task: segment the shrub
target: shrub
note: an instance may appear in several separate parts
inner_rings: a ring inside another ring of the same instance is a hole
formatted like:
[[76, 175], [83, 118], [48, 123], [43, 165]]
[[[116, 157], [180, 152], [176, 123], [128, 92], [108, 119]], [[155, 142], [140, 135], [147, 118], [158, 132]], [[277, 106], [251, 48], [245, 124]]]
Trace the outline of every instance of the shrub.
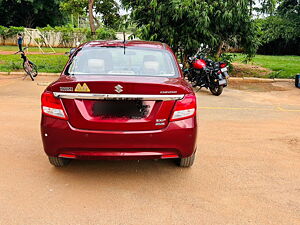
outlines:
[[227, 63], [229, 68], [229, 71], [232, 71], [233, 69], [232, 63], [234, 60], [236, 56], [236, 54], [227, 54], [229, 53], [225, 54], [223, 54], [225, 53], [221, 54], [219, 59], [217, 60], [220, 61]]
[[12, 37], [17, 34], [20, 33], [24, 32], [24, 27], [17, 27], [11, 26], [7, 28], [8, 27], [0, 26], [0, 34], [3, 39], [4, 39], [4, 43], [6, 39]]

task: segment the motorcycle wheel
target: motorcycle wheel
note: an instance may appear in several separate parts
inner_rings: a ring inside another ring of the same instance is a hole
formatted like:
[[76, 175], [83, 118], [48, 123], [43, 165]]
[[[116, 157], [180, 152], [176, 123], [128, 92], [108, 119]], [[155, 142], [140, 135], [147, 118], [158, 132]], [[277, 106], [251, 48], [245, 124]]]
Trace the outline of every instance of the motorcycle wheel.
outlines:
[[190, 79], [190, 82], [192, 86], [193, 87], [199, 86], [197, 85], [198, 83], [196, 79], [197, 78], [192, 78], [194, 79]]
[[209, 90], [210, 88], [211, 93], [216, 96], [222, 95], [221, 94], [223, 91], [223, 86], [215, 85], [210, 85]]
[[23, 61], [23, 68], [25, 72], [29, 75], [32, 81], [34, 81], [34, 76], [33, 71], [34, 73], [33, 69], [34, 69], [32, 65], [29, 61], [25, 61], [24, 63]]
[[194, 87], [198, 86], [197, 85], [196, 77], [193, 76], [190, 71], [188, 71], [184, 73], [184, 75], [192, 86]]

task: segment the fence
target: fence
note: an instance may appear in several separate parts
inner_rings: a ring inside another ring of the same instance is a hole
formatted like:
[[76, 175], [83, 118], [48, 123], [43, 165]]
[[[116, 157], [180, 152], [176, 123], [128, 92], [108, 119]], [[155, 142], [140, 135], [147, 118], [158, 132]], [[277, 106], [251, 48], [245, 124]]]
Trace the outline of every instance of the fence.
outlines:
[[[63, 47], [76, 47], [77, 42], [83, 43], [92, 38], [89, 37], [87, 32], [75, 32], [71, 30], [63, 32], [55, 31], [46, 31], [35, 29], [25, 28], [23, 34], [24, 39], [23, 40], [23, 46], [40, 46]], [[119, 40], [123, 40], [123, 33], [119, 32], [107, 32], [105, 31], [96, 35], [96, 39], [106, 39], [110, 40], [114, 39]], [[6, 38], [0, 37], [0, 45], [17, 45], [17, 36], [16, 35]], [[126, 40], [130, 35], [131, 34], [126, 34]]]

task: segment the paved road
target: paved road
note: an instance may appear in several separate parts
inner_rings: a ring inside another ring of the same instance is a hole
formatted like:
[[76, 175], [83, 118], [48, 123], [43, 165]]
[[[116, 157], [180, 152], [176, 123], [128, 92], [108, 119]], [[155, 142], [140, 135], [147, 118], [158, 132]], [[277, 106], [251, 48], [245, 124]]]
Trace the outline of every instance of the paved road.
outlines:
[[178, 168], [170, 161], [77, 161], [62, 169], [52, 168], [43, 152], [39, 129], [40, 112], [39, 103], [39, 95], [45, 87], [36, 84], [42, 85], [50, 79], [39, 77], [37, 82], [0, 77], [0, 196], [0, 225], [21, 225], [92, 224], [147, 224], [255, 225], [300, 225], [300, 90], [293, 88], [291, 84], [280, 84], [285, 91], [264, 92], [260, 90], [250, 91], [227, 88], [222, 96], [216, 97], [204, 90], [198, 93], [199, 117], [199, 130], [197, 158], [194, 167], [187, 169]]

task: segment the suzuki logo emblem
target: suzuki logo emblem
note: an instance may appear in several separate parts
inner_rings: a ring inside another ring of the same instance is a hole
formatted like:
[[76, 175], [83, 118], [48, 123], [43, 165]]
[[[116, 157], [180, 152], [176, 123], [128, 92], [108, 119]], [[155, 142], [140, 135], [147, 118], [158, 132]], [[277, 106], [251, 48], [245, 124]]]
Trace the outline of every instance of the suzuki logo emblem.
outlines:
[[115, 90], [118, 94], [119, 93], [123, 92], [123, 87], [122, 86], [118, 84], [118, 85], [115, 86]]

